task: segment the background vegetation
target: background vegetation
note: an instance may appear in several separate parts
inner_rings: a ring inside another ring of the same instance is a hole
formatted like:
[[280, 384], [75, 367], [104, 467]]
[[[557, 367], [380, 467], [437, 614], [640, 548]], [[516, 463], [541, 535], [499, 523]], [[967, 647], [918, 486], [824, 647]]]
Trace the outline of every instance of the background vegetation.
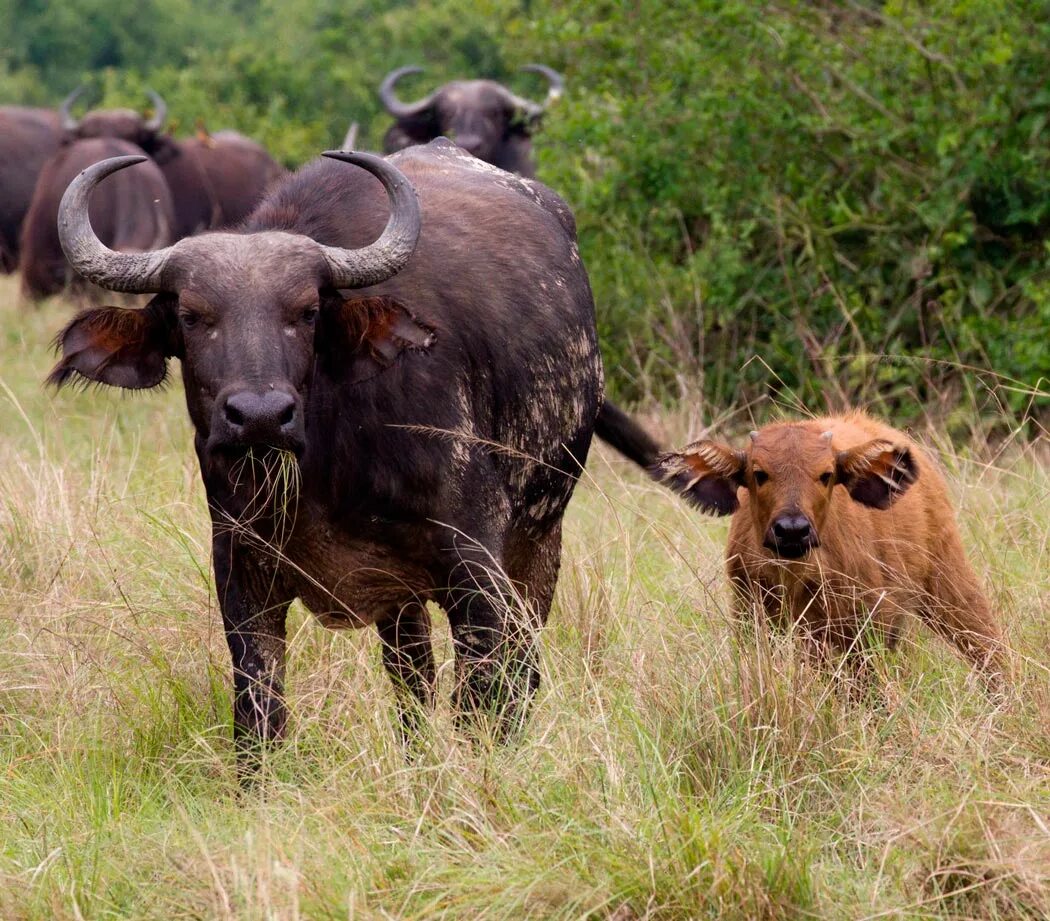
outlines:
[[975, 0], [802, 2], [615, 0], [144, 0], [132, 14], [116, 0], [65, 0], [61, 3], [0, 0], [0, 22], [10, 23], [0, 55], [0, 100], [54, 104], [81, 81], [94, 85], [97, 101], [141, 105], [143, 86], [153, 86], [169, 100], [175, 129], [186, 134], [198, 120], [255, 135], [292, 166], [339, 142], [350, 120], [362, 123], [361, 144], [377, 147], [389, 119], [379, 111], [374, 89], [390, 67], [413, 62], [428, 69], [404, 90], [424, 92], [443, 79], [477, 74], [505, 79], [522, 93], [542, 94], [542, 82], [515, 69], [537, 59], [566, 72], [570, 87], [539, 138], [540, 175], [574, 205], [597, 299], [612, 387], [622, 397], [699, 398], [712, 408], [772, 394], [790, 394], [808, 405], [879, 399], [903, 419], [924, 405], [972, 406], [997, 421], [1046, 403], [1050, 335], [1050, 146], [1048, 142], [1050, 5], [1046, 0]]

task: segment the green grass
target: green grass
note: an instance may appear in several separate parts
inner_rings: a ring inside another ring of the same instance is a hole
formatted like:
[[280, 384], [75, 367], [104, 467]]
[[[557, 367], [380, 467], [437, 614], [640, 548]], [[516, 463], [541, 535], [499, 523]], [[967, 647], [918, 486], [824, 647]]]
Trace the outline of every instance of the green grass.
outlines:
[[[1001, 704], [989, 703], [950, 649], [916, 628], [902, 650], [881, 663], [889, 706], [883, 712], [847, 702], [784, 641], [738, 642], [728, 624], [721, 558], [727, 524], [698, 515], [600, 449], [568, 515], [562, 578], [543, 646], [544, 686], [521, 744], [477, 752], [454, 734], [447, 702], [451, 676], [447, 623], [436, 614], [443, 701], [418, 759], [407, 764], [396, 742], [392, 696], [372, 632], [326, 633], [298, 606], [292, 615], [288, 685], [292, 716], [288, 743], [268, 759], [259, 788], [241, 796], [233, 770], [227, 657], [211, 581], [207, 517], [180, 388], [134, 396], [94, 389], [53, 395], [40, 386], [52, 360], [47, 344], [70, 311], [62, 302], [20, 312], [11, 279], [0, 280], [0, 872], [0, 919], [155, 918], [321, 919], [332, 918], [1044, 918], [1050, 914], [1050, 477], [1044, 444], [944, 451], [967, 547], [1002, 615], [1017, 664], [1016, 682]], [[677, 442], [690, 434], [685, 412], [660, 421]]]

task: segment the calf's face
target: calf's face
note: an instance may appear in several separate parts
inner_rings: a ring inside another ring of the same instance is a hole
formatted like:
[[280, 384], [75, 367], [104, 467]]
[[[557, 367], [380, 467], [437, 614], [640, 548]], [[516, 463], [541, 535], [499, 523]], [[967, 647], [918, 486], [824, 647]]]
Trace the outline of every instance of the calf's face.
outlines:
[[726, 445], [710, 441], [694, 442], [681, 452], [664, 455], [653, 468], [659, 477], [674, 480], [703, 510], [720, 515], [735, 513], [740, 507], [738, 491], [746, 488], [749, 497], [748, 510], [756, 542], [778, 559], [800, 559], [819, 547], [836, 488], [842, 486], [853, 500], [876, 509], [887, 509], [917, 478], [917, 468], [909, 448], [879, 438], [845, 450], [836, 450], [832, 432], [818, 432], [812, 425], [775, 424], [752, 434], [747, 450], [735, 451]]

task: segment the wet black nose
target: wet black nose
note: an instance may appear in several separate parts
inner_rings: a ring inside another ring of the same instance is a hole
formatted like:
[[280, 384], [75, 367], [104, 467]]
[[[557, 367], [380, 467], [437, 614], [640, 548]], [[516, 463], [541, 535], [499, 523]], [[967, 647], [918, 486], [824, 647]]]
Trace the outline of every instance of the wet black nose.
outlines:
[[779, 517], [774, 522], [772, 528], [774, 538], [779, 542], [801, 544], [809, 541], [812, 534], [812, 528], [810, 522], [806, 516], [799, 514], [792, 514]]
[[800, 558], [813, 549], [819, 546], [819, 541], [810, 521], [806, 516], [800, 513], [784, 513], [775, 519], [767, 532], [764, 545], [780, 557], [792, 559]]
[[265, 392], [239, 391], [228, 396], [223, 405], [223, 416], [231, 431], [246, 442], [265, 442], [281, 444], [285, 437], [293, 433], [298, 420], [298, 409], [294, 395], [278, 390], [270, 390]]

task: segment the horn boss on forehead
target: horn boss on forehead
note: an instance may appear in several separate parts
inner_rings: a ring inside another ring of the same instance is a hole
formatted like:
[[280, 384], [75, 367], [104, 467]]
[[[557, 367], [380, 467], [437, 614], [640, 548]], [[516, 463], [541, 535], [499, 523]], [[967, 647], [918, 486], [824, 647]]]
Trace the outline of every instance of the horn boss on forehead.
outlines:
[[[60, 242], [71, 265], [78, 273], [101, 287], [124, 293], [158, 293], [170, 289], [171, 283], [167, 267], [175, 246], [144, 253], [122, 253], [111, 250], [98, 239], [91, 226], [88, 207], [91, 193], [95, 186], [113, 173], [146, 160], [145, 156], [125, 156], [104, 160], [83, 171], [68, 187], [60, 204], [58, 221]], [[418, 196], [406, 177], [396, 168], [381, 158], [369, 154], [328, 151], [325, 156], [364, 168], [380, 180], [390, 199], [391, 215], [378, 241], [360, 249], [348, 249], [318, 244], [328, 270], [327, 282], [334, 288], [352, 288], [373, 285], [393, 276], [403, 268], [415, 248], [421, 225]]]

